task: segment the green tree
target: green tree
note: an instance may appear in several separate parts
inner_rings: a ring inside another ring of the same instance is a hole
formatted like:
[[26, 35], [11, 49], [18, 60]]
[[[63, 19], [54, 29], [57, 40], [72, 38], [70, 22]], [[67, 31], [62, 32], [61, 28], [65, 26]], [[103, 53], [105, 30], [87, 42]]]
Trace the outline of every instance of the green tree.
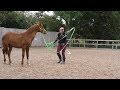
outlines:
[[77, 28], [76, 29], [75, 36], [77, 38], [82, 38], [99, 39], [119, 39], [120, 37], [120, 12], [118, 11], [55, 11], [55, 13], [56, 17], [60, 16], [60, 18], [65, 20], [66, 21], [66, 25], [68, 29], [68, 30], [73, 27]]
[[75, 37], [79, 37], [80, 36], [79, 33], [80, 35], [79, 31], [80, 27], [79, 29], [79, 25], [81, 18], [83, 15], [81, 12], [82, 11], [54, 11], [56, 17], [60, 16], [61, 21], [62, 19], [65, 20], [66, 24], [67, 31], [68, 30], [69, 30], [73, 27], [77, 28], [76, 29], [74, 36]]
[[47, 31], [58, 31], [59, 27], [63, 24], [61, 20], [58, 19], [54, 16], [50, 16], [45, 14], [44, 11], [39, 11], [39, 12], [35, 14], [35, 16], [39, 21], [43, 22], [45, 27]]
[[57, 31], [58, 33], [58, 30], [62, 24], [63, 24], [61, 20], [56, 19], [56, 17], [52, 16], [45, 15], [43, 19], [43, 22], [48, 32], [49, 31]]
[[83, 16], [80, 23], [80, 31], [81, 35], [85, 38], [98, 39], [117, 39], [119, 35], [117, 34], [120, 32], [119, 28], [118, 28], [120, 24], [119, 25], [120, 21], [119, 18], [120, 14], [116, 13], [118, 12], [110, 11], [87, 11], [83, 12], [84, 15]]
[[26, 16], [24, 11], [0, 11], [0, 18], [1, 22], [0, 20], [0, 26], [3, 27], [12, 28], [16, 28], [25, 29], [29, 27], [37, 21], [37, 18], [36, 18], [32, 16]]

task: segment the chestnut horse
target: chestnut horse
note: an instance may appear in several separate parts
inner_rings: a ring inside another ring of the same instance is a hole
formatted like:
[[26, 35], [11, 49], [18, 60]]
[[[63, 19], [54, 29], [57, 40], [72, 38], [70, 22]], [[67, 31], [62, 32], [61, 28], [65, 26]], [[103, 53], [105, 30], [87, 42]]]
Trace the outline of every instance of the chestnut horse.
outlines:
[[18, 48], [22, 48], [22, 60], [21, 65], [23, 65], [24, 61], [23, 62], [25, 53], [26, 50], [27, 64], [29, 64], [28, 60], [29, 58], [29, 47], [30, 47], [35, 36], [37, 32], [42, 32], [40, 33], [46, 34], [46, 30], [44, 28], [42, 23], [38, 23], [40, 24], [36, 24], [27, 29], [27, 31], [22, 33], [18, 34], [11, 32], [6, 33], [2, 38], [3, 50], [2, 48], [4, 59], [4, 63], [6, 63], [6, 59], [5, 54], [8, 54], [9, 62], [9, 66], [11, 64], [11, 60], [10, 55], [11, 55], [12, 47]]

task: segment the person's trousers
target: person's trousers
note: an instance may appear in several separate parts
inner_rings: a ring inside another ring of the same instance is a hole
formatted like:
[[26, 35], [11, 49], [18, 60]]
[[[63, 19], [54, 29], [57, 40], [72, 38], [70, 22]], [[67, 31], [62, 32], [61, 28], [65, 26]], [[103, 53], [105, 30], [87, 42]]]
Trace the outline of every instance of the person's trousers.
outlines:
[[[65, 57], [65, 50], [66, 50], [66, 46], [65, 46], [66, 45], [66, 43], [61, 43], [61, 44], [59, 43], [57, 47], [57, 55], [58, 55], [58, 57], [59, 57], [60, 61], [62, 60], [63, 57], [63, 60], [65, 62], [66, 57]], [[60, 50], [62, 52], [62, 55], [60, 54]], [[64, 46], [65, 46], [65, 47]], [[61, 57], [62, 56], [62, 57]]]

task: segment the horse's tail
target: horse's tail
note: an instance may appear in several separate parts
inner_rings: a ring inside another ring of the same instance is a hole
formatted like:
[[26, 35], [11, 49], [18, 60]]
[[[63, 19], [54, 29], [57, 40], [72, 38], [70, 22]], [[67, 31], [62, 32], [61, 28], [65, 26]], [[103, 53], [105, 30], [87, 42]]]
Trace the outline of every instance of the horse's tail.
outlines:
[[2, 48], [3, 54], [8, 54], [8, 46], [7, 39], [6, 35], [8, 34], [5, 34], [2, 38], [2, 42], [3, 50]]

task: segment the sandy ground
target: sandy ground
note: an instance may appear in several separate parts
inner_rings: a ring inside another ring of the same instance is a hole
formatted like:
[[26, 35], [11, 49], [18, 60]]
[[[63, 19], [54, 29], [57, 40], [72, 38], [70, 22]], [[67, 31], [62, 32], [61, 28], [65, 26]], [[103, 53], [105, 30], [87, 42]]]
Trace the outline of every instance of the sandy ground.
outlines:
[[0, 79], [120, 79], [120, 50], [104, 49], [89, 49], [73, 48], [67, 49], [72, 53], [70, 54], [66, 54], [66, 63], [64, 64], [59, 64], [57, 63], [58, 59], [56, 53], [53, 53], [57, 50], [53, 49], [54, 52], [51, 51], [45, 48], [40, 48], [40, 47], [38, 48], [30, 48], [30, 58], [29, 60], [31, 65], [29, 67], [26, 63], [26, 56], [24, 60], [25, 62], [23, 68], [21, 65], [21, 59], [22, 57], [21, 52], [22, 54], [21, 49], [15, 49], [14, 47], [11, 56], [12, 62], [12, 66], [8, 65], [8, 57], [7, 60], [7, 64], [4, 64], [3, 61], [3, 57], [2, 52], [0, 47]]

